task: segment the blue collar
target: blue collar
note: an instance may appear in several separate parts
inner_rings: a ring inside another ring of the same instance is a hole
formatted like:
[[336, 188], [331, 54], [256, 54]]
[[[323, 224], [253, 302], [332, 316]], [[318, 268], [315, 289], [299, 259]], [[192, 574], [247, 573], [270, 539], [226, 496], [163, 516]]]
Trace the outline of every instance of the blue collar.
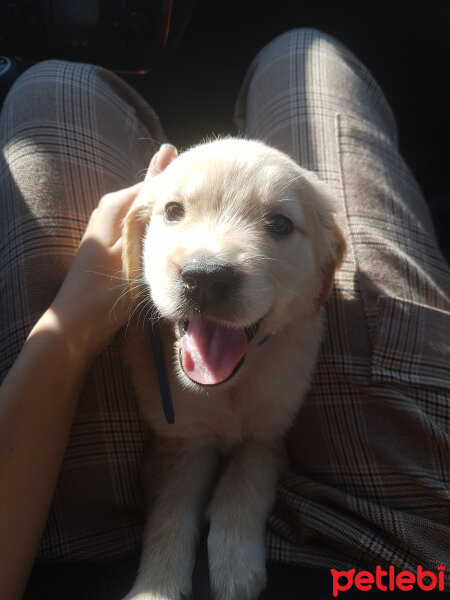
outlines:
[[[159, 325], [150, 323], [148, 327], [148, 332], [158, 381], [162, 405], [165, 417], [168, 424], [174, 424], [175, 418], [169, 382], [164, 360], [164, 354]], [[264, 344], [271, 336], [271, 334], [266, 334], [257, 344], [258, 347]]]
[[269, 339], [271, 336], [270, 332], [269, 334], [266, 334], [258, 343], [257, 341], [257, 346], [259, 347], [269, 340]]
[[166, 420], [169, 425], [175, 423], [175, 418], [172, 401], [170, 387], [164, 360], [164, 354], [159, 325], [150, 323], [148, 327], [148, 332], [155, 366], [156, 370], [159, 387], [161, 397], [162, 405]]

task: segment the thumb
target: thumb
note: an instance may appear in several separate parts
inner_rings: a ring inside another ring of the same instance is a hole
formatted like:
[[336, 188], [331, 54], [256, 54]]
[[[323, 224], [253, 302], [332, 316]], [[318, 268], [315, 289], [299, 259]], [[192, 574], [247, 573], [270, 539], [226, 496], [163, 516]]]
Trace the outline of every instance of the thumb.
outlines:
[[178, 151], [174, 145], [166, 143], [161, 145], [159, 149], [154, 155], [151, 160], [150, 165], [145, 178], [145, 181], [163, 171], [178, 155]]

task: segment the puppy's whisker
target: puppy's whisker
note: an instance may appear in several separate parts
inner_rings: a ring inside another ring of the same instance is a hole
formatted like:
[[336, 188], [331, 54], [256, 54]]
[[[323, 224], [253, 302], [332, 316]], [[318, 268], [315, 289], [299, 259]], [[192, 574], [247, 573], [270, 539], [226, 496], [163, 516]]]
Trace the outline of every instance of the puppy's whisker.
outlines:
[[109, 288], [110, 293], [111, 292], [115, 290], [120, 288], [124, 288], [128, 287], [128, 283], [125, 281], [122, 282]]
[[126, 282], [127, 280], [125, 276], [120, 276], [116, 273], [120, 273], [117, 271], [112, 272], [114, 273], [110, 273], [98, 271], [88, 270], [87, 273], [98, 275], [102, 276], [107, 278], [120, 280]]
[[146, 284], [139, 282], [137, 282], [131, 285], [127, 284], [125, 284], [116, 286], [110, 289], [110, 291], [112, 291], [117, 288], [124, 287], [124, 289], [114, 304], [115, 305], [124, 298], [128, 294], [135, 294], [137, 290], [141, 289], [141, 291], [145, 291], [146, 285]]
[[282, 260], [275, 257], [271, 257], [266, 255], [258, 255], [257, 258], [263, 260], [277, 262], [283, 264], [283, 262]]
[[142, 298], [144, 292], [142, 292], [134, 298], [130, 304], [128, 318], [126, 328], [126, 333], [131, 325], [134, 316], [138, 309], [142, 306], [137, 323], [137, 328], [139, 328], [139, 319], [142, 311], [145, 307], [146, 304], [150, 304], [151, 301], [147, 294]]
[[152, 328], [159, 323], [162, 319], [162, 317], [151, 302], [148, 302], [146, 306], [145, 304], [141, 309], [138, 320], [138, 325], [144, 310], [145, 313], [142, 318], [142, 326], [144, 333], [148, 323]]
[[109, 291], [111, 292], [117, 289], [123, 288], [123, 290], [113, 304], [109, 312], [109, 318], [112, 318], [112, 316], [115, 312], [117, 305], [126, 297], [128, 293], [132, 292], [136, 292], [139, 288], [145, 285], [144, 282], [135, 281], [130, 285], [128, 280], [126, 280], [121, 283], [117, 285], [110, 288]]
[[165, 144], [165, 140], [158, 139], [148, 136], [143, 136], [137, 139], [138, 142], [150, 142], [159, 147], [155, 151], [155, 154], [161, 145]]
[[271, 257], [263, 254], [257, 254], [255, 255], [250, 256], [252, 257], [247, 257], [243, 258], [241, 262], [244, 264], [247, 263], [251, 263], [255, 262], [255, 259], [260, 260], [272, 261], [277, 262], [283, 264], [283, 261], [275, 257]]
[[[137, 327], [139, 330], [139, 324], [144, 311], [147, 311], [144, 313], [147, 314], [148, 310], [151, 310], [151, 304], [149, 299], [144, 300], [146, 301], [140, 303], [141, 308], [137, 319]], [[142, 321], [142, 329], [144, 333], [145, 331], [145, 314], [143, 318]]]
[[128, 282], [127, 286], [130, 291], [134, 291], [139, 288], [145, 287], [149, 287], [146, 281], [139, 279], [133, 279]]
[[304, 297], [298, 292], [286, 286], [283, 286], [285, 290], [292, 294], [294, 296], [298, 298], [305, 304], [306, 304], [306, 301]]
[[[150, 322], [152, 328], [162, 320], [162, 317], [158, 312], [153, 305], [150, 305], [147, 310], [146, 314], [144, 315], [143, 322], [144, 327], [146, 322]], [[155, 316], [152, 315], [153, 312]], [[149, 315], [150, 312], [150, 317]]]
[[141, 181], [145, 179], [145, 176], [148, 170], [144, 168], [140, 170], [136, 173], [136, 179], [139, 181]]
[[136, 302], [138, 302], [144, 295], [144, 291], [143, 289], [139, 289], [139, 287], [135, 287], [133, 291], [135, 292], [138, 290], [139, 290], [137, 294], [136, 292], [132, 297], [129, 306], [129, 307], [131, 311]]
[[139, 280], [137, 279], [142, 278], [143, 281], [144, 274], [144, 270], [141, 268], [133, 268], [129, 270], [130, 272], [130, 279], [134, 281]]
[[111, 314], [116, 311], [115, 310], [117, 306], [127, 295], [129, 291], [128, 288], [124, 290], [116, 300], [111, 308], [110, 313], [109, 313], [111, 317]]
[[[150, 301], [148, 297], [144, 297], [133, 309], [129, 317], [129, 321], [131, 321], [139, 308], [143, 305], [147, 304]], [[139, 299], [139, 296], [136, 298]], [[139, 318], [138, 321], [139, 323]]]
[[277, 190], [279, 194], [283, 192], [290, 186], [295, 182], [302, 179], [306, 179], [306, 174], [302, 173], [300, 173], [283, 183], [283, 185]]
[[[138, 310], [139, 310], [139, 314], [136, 321], [137, 328], [139, 328], [139, 324], [143, 313], [147, 306], [149, 307], [147, 311], [146, 316], [148, 314], [148, 310], [155, 309], [149, 296], [147, 294], [140, 302], [136, 304], [129, 318], [129, 323], [131, 321]], [[145, 316], [143, 322], [143, 328], [145, 324]], [[137, 299], [141, 298], [139, 296]]]

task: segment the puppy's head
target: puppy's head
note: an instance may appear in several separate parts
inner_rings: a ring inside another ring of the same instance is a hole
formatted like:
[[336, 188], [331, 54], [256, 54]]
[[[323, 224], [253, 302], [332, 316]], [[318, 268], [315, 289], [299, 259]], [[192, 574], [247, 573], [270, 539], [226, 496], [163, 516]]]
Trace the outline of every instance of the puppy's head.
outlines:
[[344, 239], [334, 219], [332, 206], [326, 186], [293, 162], [288, 156], [261, 143], [247, 140], [225, 139], [198, 146], [181, 155], [146, 185], [124, 222], [124, 271], [132, 282], [134, 273], [140, 272], [154, 306], [161, 316], [174, 324], [181, 380], [203, 386], [222, 383], [237, 374], [246, 354], [256, 349], [268, 335], [281, 335], [294, 319], [317, 312], [328, 297], [335, 271], [341, 263], [345, 249]]

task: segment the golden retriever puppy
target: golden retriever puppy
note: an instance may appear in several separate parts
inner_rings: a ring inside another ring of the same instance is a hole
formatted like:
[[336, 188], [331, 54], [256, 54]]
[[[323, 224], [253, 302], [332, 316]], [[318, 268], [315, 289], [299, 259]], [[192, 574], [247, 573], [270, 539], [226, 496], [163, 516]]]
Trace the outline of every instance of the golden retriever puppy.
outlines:
[[[137, 308], [143, 301], [151, 312], [150, 327], [160, 335], [159, 368], [155, 369], [148, 339], [130, 326], [125, 351], [142, 412], [156, 436], [149, 466], [152, 493], [138, 577], [126, 600], [178, 600], [189, 597], [199, 528], [203, 518], [209, 518], [208, 550], [211, 594], [215, 600], [255, 600], [265, 586], [265, 523], [274, 501], [276, 485], [284, 461], [283, 438], [297, 412], [311, 379], [322, 335], [323, 322], [322, 307], [330, 291], [335, 270], [340, 265], [346, 245], [335, 221], [327, 187], [286, 155], [259, 142], [229, 138], [200, 145], [178, 156], [166, 170], [148, 182], [124, 221], [124, 267]], [[160, 387], [167, 377], [174, 417], [165, 415], [161, 405]]]

